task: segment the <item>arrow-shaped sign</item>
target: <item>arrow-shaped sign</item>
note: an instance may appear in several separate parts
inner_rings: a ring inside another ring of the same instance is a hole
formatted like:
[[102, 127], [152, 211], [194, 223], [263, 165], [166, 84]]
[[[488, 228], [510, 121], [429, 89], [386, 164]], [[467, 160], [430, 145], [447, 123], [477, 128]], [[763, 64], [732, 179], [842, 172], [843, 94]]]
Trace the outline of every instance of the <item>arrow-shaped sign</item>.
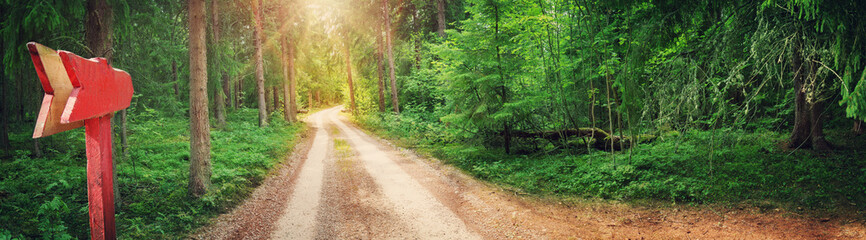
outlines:
[[57, 51], [36, 43], [29, 43], [28, 46], [29, 51], [45, 93], [34, 131], [33, 138], [38, 138], [81, 127], [84, 125], [84, 121], [73, 122], [65, 124], [61, 123], [61, 116], [73, 88], [61, 59]]
[[59, 51], [71, 83], [74, 88], [61, 118], [62, 123], [74, 122], [106, 115], [129, 107], [133, 93], [131, 76], [123, 70], [112, 68], [104, 58], [85, 59], [70, 52], [64, 51]]
[[36, 43], [31, 42], [27, 45], [45, 93], [33, 137], [38, 138], [85, 126], [87, 162], [87, 180], [91, 235], [91, 239], [116, 239], [115, 233], [112, 150], [111, 129], [111, 114], [115, 112], [129, 107], [133, 93], [133, 88], [130, 75], [122, 70], [112, 68], [104, 58], [85, 59], [68, 51], [57, 51]]

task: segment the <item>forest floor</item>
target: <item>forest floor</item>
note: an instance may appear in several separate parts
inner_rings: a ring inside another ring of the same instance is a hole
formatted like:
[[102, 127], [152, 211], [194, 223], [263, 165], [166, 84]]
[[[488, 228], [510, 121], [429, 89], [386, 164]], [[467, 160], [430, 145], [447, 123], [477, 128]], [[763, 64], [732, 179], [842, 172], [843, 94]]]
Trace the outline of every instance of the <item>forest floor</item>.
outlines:
[[573, 200], [525, 195], [471, 177], [459, 170], [436, 159], [422, 156], [365, 133], [338, 114], [341, 108], [335, 107], [309, 116], [306, 120], [311, 127], [302, 143], [277, 172], [263, 182], [244, 203], [229, 213], [219, 216], [213, 223], [189, 237], [196, 239], [475, 239], [733, 239], [866, 239], [866, 227], [863, 223], [845, 219], [812, 217], [779, 209], [765, 209], [750, 207], [702, 205], [692, 206], [663, 204], [659, 206], [639, 205], [608, 201]]

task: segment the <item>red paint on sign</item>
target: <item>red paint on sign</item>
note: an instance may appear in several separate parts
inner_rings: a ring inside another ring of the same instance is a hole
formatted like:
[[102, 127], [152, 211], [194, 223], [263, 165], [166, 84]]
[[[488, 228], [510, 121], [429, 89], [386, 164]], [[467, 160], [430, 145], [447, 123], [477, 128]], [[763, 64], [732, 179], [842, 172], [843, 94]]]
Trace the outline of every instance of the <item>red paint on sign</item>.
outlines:
[[73, 122], [103, 116], [129, 107], [133, 93], [131, 76], [124, 71], [112, 68], [104, 58], [85, 59], [70, 52], [64, 51], [58, 51], [65, 66], [71, 82], [74, 88], [61, 117], [61, 123]]
[[[82, 119], [85, 127], [87, 166], [88, 207], [90, 218], [91, 238], [99, 240], [108, 239], [116, 239], [114, 209], [113, 174], [111, 118], [112, 113], [129, 107], [133, 92], [133, 88], [130, 75], [122, 70], [112, 68], [104, 58], [85, 59], [72, 53], [64, 51], [57, 51], [35, 43], [27, 43], [31, 56], [44, 90], [45, 96], [34, 134], [34, 138], [42, 137], [80, 127]], [[62, 107], [62, 115], [58, 114]]]

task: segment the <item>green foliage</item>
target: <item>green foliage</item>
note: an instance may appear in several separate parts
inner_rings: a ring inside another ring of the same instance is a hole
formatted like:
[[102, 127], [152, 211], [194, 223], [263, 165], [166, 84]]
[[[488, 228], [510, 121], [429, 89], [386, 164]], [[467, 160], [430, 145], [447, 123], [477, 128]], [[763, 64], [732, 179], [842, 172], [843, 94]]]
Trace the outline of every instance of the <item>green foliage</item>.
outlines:
[[[42, 234], [42, 239], [72, 239], [72, 236], [66, 233], [67, 228], [61, 217], [70, 213], [70, 210], [64, 201], [61, 200], [60, 196], [55, 196], [52, 201], [46, 202], [39, 206], [37, 213], [37, 219], [39, 219], [38, 229]], [[57, 183], [53, 183], [48, 187], [49, 191]], [[64, 181], [62, 181], [63, 184], [68, 188], [68, 184]]]
[[[779, 149], [776, 145], [786, 135], [764, 130], [751, 132], [732, 129], [721, 129], [714, 131], [702, 131], [694, 130], [682, 133], [666, 134], [664, 138], [650, 144], [639, 145], [630, 153], [615, 154], [613, 162], [608, 152], [594, 150], [584, 154], [551, 154], [509, 155], [497, 150], [446, 140], [449, 136], [446, 129], [437, 135], [423, 134], [432, 126], [444, 124], [423, 120], [411, 113], [403, 113], [399, 117], [375, 116], [355, 119], [364, 127], [440, 158], [479, 178], [511, 187], [515, 191], [535, 194], [622, 200], [656, 200], [680, 203], [732, 203], [769, 201], [782, 206], [824, 210], [858, 208], [866, 203], [866, 178], [862, 177], [866, 162], [854, 152], [827, 155], [809, 152], [795, 152]], [[863, 138], [849, 144], [856, 146], [864, 144]]]
[[[212, 187], [203, 199], [194, 199], [187, 195], [189, 144], [187, 119], [156, 111], [145, 111], [130, 118], [129, 159], [117, 159], [118, 185], [122, 200], [117, 210], [117, 227], [120, 237], [136, 239], [178, 238], [204, 224], [212, 217], [241, 202], [268, 174], [274, 166], [284, 160], [302, 126], [288, 124], [274, 117], [270, 128], [260, 128], [256, 125], [257, 111], [250, 109], [240, 109], [229, 114], [227, 129], [220, 131], [212, 131]], [[0, 171], [6, 172], [0, 184], [0, 226], [11, 234], [0, 234], [0, 237], [21, 235], [31, 238], [39, 237], [47, 239], [88, 238], [86, 181], [83, 131], [77, 130], [56, 135], [45, 139], [66, 142], [66, 138], [74, 139], [67, 144], [45, 144], [47, 154], [41, 158], [32, 158], [30, 152], [20, 150], [10, 159], [0, 160]], [[26, 139], [30, 135], [15, 132], [13, 139]]]

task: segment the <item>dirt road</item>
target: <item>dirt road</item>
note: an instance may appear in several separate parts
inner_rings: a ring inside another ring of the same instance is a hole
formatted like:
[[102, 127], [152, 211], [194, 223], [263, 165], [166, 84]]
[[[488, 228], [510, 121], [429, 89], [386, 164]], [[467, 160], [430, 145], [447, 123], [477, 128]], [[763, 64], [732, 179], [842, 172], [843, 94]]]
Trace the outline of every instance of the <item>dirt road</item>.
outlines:
[[231, 212], [220, 216], [214, 223], [190, 237], [196, 239], [820, 239], [866, 239], [866, 229], [861, 221], [812, 218], [778, 210], [747, 208], [682, 207], [678, 206], [652, 207], [637, 207], [610, 202], [568, 203], [522, 196], [476, 180], [449, 166], [441, 164], [437, 160], [420, 157], [410, 151], [398, 148], [383, 140], [369, 136], [339, 115], [340, 107], [324, 110], [306, 118], [311, 127], [305, 142], [296, 148], [292, 158], [275, 174], [263, 183], [246, 202]]

